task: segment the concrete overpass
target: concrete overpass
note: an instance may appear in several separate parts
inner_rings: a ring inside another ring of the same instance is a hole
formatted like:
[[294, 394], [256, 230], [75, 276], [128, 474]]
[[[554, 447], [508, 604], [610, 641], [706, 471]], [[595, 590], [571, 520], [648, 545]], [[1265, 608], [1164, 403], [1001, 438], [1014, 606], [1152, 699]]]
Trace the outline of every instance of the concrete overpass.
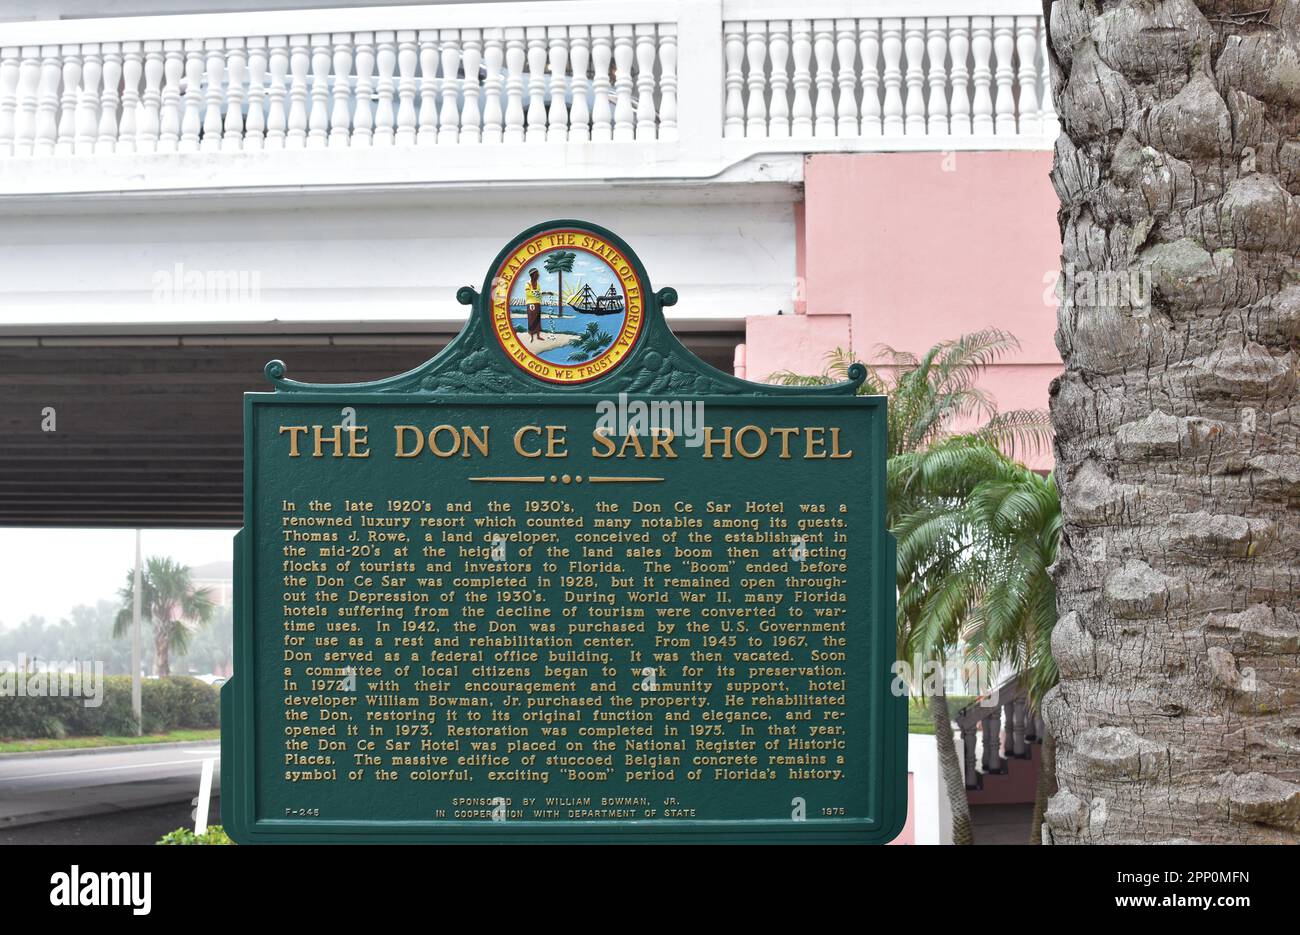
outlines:
[[[283, 358], [295, 380], [344, 383], [373, 379], [407, 371], [435, 354], [459, 331], [460, 323], [446, 320], [427, 323], [397, 322], [210, 324], [0, 325], [0, 431], [4, 440], [0, 469], [0, 526], [237, 528], [242, 522], [242, 393], [270, 389], [261, 376], [267, 360]], [[672, 328], [693, 352], [720, 369], [731, 371], [736, 344], [743, 341], [744, 320], [675, 320]], [[54, 410], [54, 431], [42, 430], [48, 408]]]

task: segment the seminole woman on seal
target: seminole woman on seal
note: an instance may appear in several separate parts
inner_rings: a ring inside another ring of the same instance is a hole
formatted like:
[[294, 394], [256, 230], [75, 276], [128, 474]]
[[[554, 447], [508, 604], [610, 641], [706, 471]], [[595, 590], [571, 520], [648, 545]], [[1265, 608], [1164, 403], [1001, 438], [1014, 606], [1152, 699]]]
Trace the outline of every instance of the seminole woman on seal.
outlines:
[[525, 285], [525, 300], [527, 315], [528, 334], [531, 342], [542, 336], [541, 318], [542, 304], [542, 294], [539, 284], [539, 271], [533, 267], [529, 272], [529, 280]]

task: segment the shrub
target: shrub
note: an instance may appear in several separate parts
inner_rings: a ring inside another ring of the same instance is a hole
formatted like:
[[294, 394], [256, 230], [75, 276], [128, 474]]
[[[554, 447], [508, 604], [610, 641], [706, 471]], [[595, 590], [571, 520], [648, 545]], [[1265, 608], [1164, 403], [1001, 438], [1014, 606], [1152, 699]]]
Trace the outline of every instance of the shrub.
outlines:
[[[73, 736], [127, 736], [135, 733], [135, 721], [131, 705], [131, 680], [129, 676], [109, 676], [105, 678], [103, 703], [97, 707], [86, 707], [80, 697], [0, 697], [0, 739], [34, 739]], [[142, 710], [144, 733], [157, 733], [180, 729], [205, 729], [219, 726], [219, 690], [187, 675], [144, 680], [142, 684]]]
[[220, 825], [210, 825], [204, 835], [196, 835], [192, 829], [185, 827], [179, 828], [164, 835], [156, 844], [161, 845], [233, 845], [234, 843], [224, 831]]

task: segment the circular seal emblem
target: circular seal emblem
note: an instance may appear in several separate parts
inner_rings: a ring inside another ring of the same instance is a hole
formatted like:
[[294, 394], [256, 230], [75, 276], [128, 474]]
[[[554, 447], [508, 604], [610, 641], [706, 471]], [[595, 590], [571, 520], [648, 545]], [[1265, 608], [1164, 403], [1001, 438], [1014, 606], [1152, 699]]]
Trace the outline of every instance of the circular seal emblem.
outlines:
[[582, 383], [607, 374], [630, 354], [644, 325], [645, 293], [641, 281], [627, 252], [594, 232], [580, 229], [559, 228], [538, 232], [511, 250], [494, 274], [491, 285], [491, 328], [507, 355], [517, 366], [539, 379], [558, 384]]

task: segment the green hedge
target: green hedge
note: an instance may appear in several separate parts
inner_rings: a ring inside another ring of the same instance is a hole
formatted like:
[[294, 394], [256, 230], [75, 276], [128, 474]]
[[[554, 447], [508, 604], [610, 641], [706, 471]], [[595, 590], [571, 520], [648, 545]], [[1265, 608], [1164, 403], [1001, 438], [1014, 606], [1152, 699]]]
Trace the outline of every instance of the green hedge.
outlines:
[[[55, 738], [71, 736], [126, 736], [135, 734], [135, 722], [131, 705], [131, 680], [129, 676], [109, 676], [105, 678], [103, 703], [97, 707], [85, 707], [82, 698], [0, 696], [0, 740]], [[179, 729], [203, 729], [219, 727], [219, 689], [189, 676], [174, 676], [158, 679], [145, 679], [142, 684], [143, 733], [159, 733]]]
[[182, 827], [166, 834], [156, 843], [160, 845], [234, 845], [234, 843], [224, 831], [221, 825], [210, 825], [203, 836], [196, 835], [192, 829], [186, 827]]

